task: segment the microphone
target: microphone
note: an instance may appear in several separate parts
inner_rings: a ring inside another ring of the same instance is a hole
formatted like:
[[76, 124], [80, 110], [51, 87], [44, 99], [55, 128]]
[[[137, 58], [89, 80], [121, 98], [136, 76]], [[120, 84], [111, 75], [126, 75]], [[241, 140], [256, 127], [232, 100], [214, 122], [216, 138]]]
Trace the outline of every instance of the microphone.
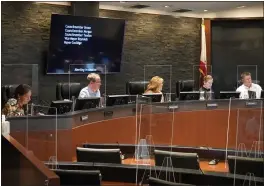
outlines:
[[119, 150], [120, 148], [120, 156], [123, 161], [125, 158], [125, 154], [122, 154], [122, 153], [119, 142], [117, 141], [115, 142], [117, 143]]

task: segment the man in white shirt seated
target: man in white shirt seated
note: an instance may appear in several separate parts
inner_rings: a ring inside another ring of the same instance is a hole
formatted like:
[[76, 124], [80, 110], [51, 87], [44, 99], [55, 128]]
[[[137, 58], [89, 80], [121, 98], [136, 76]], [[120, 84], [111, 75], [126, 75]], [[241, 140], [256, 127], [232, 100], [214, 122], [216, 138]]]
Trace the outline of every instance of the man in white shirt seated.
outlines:
[[251, 74], [252, 73], [246, 72], [245, 72], [241, 74], [241, 78], [242, 78], [243, 85], [239, 86], [236, 91], [239, 92], [240, 92], [240, 99], [247, 99], [252, 98], [249, 95], [249, 91], [255, 92], [256, 97], [254, 98], [259, 99], [261, 98], [261, 94], [262, 88], [257, 84], [252, 83]]
[[82, 98], [97, 97], [101, 97], [100, 90], [99, 91], [101, 84], [101, 80], [99, 75], [95, 73], [92, 73], [87, 76], [88, 83], [89, 83], [87, 87], [84, 88], [80, 91], [79, 96], [78, 98]]

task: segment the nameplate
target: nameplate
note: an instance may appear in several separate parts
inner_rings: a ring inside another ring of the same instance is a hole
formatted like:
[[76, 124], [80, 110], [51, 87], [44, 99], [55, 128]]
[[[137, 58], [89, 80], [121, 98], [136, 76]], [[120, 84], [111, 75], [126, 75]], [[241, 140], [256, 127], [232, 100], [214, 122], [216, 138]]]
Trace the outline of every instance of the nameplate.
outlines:
[[113, 115], [113, 111], [105, 111], [104, 114], [104, 116], [112, 116]]
[[170, 110], [178, 109], [180, 107], [177, 105], [171, 105], [168, 107], [169, 109]]
[[216, 103], [206, 103], [206, 107], [209, 108], [217, 108], [218, 106], [218, 104]]
[[81, 116], [81, 121], [89, 120], [88, 119], [88, 115], [84, 115], [86, 116]]
[[254, 101], [246, 101], [245, 105], [246, 103], [246, 106], [254, 106], [258, 105], [258, 102]]

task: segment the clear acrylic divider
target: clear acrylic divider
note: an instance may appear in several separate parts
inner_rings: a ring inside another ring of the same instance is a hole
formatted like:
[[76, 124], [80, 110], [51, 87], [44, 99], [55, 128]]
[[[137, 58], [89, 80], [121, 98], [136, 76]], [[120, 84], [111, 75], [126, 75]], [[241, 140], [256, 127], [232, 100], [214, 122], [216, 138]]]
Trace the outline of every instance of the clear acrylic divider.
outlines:
[[20, 84], [27, 84], [31, 86], [32, 92], [32, 96], [31, 98], [34, 103], [37, 103], [39, 98], [39, 90], [38, 79], [39, 69], [38, 64], [2, 64], [1, 73], [1, 81], [2, 87], [4, 86], [8, 86], [12, 85], [6, 93], [9, 97], [13, 97], [15, 88]]
[[213, 70], [211, 65], [206, 65], [206, 74], [203, 75], [201, 72], [200, 67], [200, 65], [193, 65], [193, 69], [192, 67], [193, 73], [194, 89], [195, 90], [199, 90], [199, 88], [203, 86], [203, 76], [205, 75], [209, 75], [213, 76]]
[[142, 182], [142, 172], [145, 168], [142, 166], [150, 166], [151, 164], [149, 146], [150, 148], [149, 140], [149, 136], [147, 136], [151, 125], [151, 115], [152, 111], [151, 104], [152, 106], [151, 99], [149, 98], [144, 96], [138, 95], [136, 101], [136, 124], [135, 122], [136, 127], [135, 136], [135, 152], [133, 157], [131, 161], [136, 165], [135, 182], [137, 184], [141, 184]]
[[264, 153], [263, 144], [264, 146], [263, 129], [263, 100], [245, 100], [244, 102], [246, 106], [243, 108], [238, 108], [236, 113], [237, 119], [236, 125], [235, 146], [235, 155], [233, 156], [230, 155], [228, 158], [229, 162], [229, 168], [230, 172], [234, 174], [234, 185], [247, 185], [252, 186], [259, 185], [263, 181]]
[[[228, 172], [228, 167], [223, 168], [225, 160], [222, 154], [226, 148], [226, 138], [229, 116], [229, 100], [219, 100], [215, 99], [209, 100], [199, 100], [200, 94], [199, 92], [190, 92], [185, 95], [186, 100], [175, 102], [170, 107], [174, 108], [173, 145], [176, 145], [175, 150], [181, 153], [181, 156], [193, 157], [189, 160], [193, 162], [189, 164], [183, 161], [182, 164], [175, 165], [174, 168], [179, 168], [197, 172], [201, 171], [216, 172]], [[215, 159], [217, 161], [219, 166], [212, 165], [208, 166], [209, 162]], [[179, 182], [181, 183], [184, 181], [179, 174]], [[195, 182], [189, 182], [189, 184], [195, 184]], [[221, 169], [218, 169], [220, 165]]]
[[237, 84], [236, 84], [238, 88], [241, 84], [242, 86], [241, 75], [242, 73], [247, 72], [251, 73], [252, 82], [254, 83], [258, 83], [258, 66], [256, 65], [237, 65]]
[[[176, 177], [173, 171], [173, 165], [171, 157], [173, 142], [174, 128], [173, 130], [174, 116], [174, 107], [170, 108], [167, 104], [157, 103], [152, 102], [151, 98], [143, 96], [137, 96], [137, 112], [136, 116], [137, 120], [136, 125], [136, 138], [135, 161], [137, 166], [136, 175], [136, 183], [145, 184], [148, 178], [148, 177], [152, 177], [172, 182], [177, 182]], [[163, 152], [165, 155], [163, 156]]]
[[[158, 76], [162, 78], [163, 80], [163, 86], [161, 91], [163, 94], [163, 101], [164, 99], [164, 95], [166, 95], [167, 100], [171, 100], [171, 98], [169, 98], [172, 94], [172, 65], [144, 65], [144, 81], [150, 81], [154, 76]], [[145, 90], [147, 90], [147, 86], [146, 84]]]
[[[39, 95], [38, 86], [38, 75], [39, 71], [38, 66], [37, 64], [1, 64], [1, 90], [3, 95], [2, 96], [1, 107], [1, 111], [3, 108], [7, 101], [11, 98], [15, 98], [14, 92], [18, 85], [22, 84], [26, 84], [30, 86], [31, 86], [32, 92], [31, 100], [29, 103], [29, 105], [32, 101], [34, 103], [38, 103]], [[27, 141], [27, 137], [26, 133], [27, 127], [27, 117], [25, 116], [24, 119], [19, 120], [12, 120], [12, 125], [10, 128], [10, 135], [15, 139], [22, 145], [26, 148]], [[25, 112], [24, 114], [27, 115], [28, 105], [23, 105]], [[21, 114], [19, 113], [14, 113], [15, 116], [19, 116]], [[6, 118], [7, 118], [11, 116], [6, 116]]]
[[176, 120], [174, 110], [175, 112], [175, 107], [171, 104], [163, 104], [157, 103], [153, 104], [152, 108], [151, 129], [150, 134], [152, 138], [153, 150], [153, 158], [155, 162], [155, 168], [154, 175], [150, 175], [155, 178], [173, 183], [178, 183], [179, 181], [174, 170], [175, 166], [177, 166], [173, 160], [172, 156], [174, 151], [173, 148], [176, 145], [175, 140], [176, 139], [174, 135], [176, 135], [175, 124]]
[[[27, 135], [26, 146], [29, 151], [32, 151], [37, 158], [42, 161], [47, 161], [52, 164], [53, 168], [57, 169], [57, 161], [58, 153], [57, 149], [58, 133], [57, 112], [57, 108], [39, 105], [32, 104], [28, 105], [29, 109], [29, 113], [27, 116], [27, 129], [26, 131]], [[38, 118], [37, 123], [35, 117], [37, 116]]]
[[[77, 75], [79, 75], [77, 76], [83, 75], [83, 80], [81, 84], [82, 88], [88, 86], [88, 82], [87, 78], [88, 74], [93, 73], [99, 74], [101, 81], [99, 88], [101, 96], [100, 106], [101, 106], [105, 107], [106, 105], [107, 87], [106, 89], [106, 74], [108, 73], [108, 69], [109, 67], [103, 64], [87, 63], [84, 64], [70, 64], [69, 67], [68, 76], [69, 74], [69, 85], [75, 82], [74, 78], [72, 77]], [[69, 100], [72, 100], [74, 104], [73, 105], [73, 109], [75, 105], [75, 100], [79, 97], [74, 97], [71, 93], [70, 86], [69, 89]]]

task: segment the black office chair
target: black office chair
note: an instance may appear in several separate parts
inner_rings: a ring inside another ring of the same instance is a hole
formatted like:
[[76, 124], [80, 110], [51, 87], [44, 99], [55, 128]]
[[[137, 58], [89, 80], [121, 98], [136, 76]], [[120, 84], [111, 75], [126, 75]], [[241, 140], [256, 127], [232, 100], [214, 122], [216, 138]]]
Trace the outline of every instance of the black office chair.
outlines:
[[80, 92], [83, 87], [82, 88], [81, 83], [58, 83], [56, 86], [56, 98], [57, 100], [70, 99], [74, 96], [76, 98], [78, 98]]
[[179, 80], [181, 81], [177, 81], [176, 84], [176, 97], [179, 98], [180, 94], [180, 92], [183, 92], [194, 91], [194, 80]]
[[56, 169], [52, 169], [60, 178], [60, 182], [61, 186], [100, 186], [101, 184], [102, 177], [100, 171], [98, 170], [68, 170]]
[[8, 100], [9, 99], [14, 97], [14, 93], [16, 88], [18, 85], [19, 84], [13, 84], [11, 85], [3, 85], [1, 88], [1, 108], [3, 108], [5, 104]]
[[195, 186], [193, 185], [181, 183], [179, 183], [171, 182], [167, 181], [152, 177], [149, 177], [148, 182], [149, 186]]
[[87, 148], [77, 147], [76, 151], [77, 157], [77, 161], [80, 162], [88, 162], [107, 163], [112, 163], [121, 164], [122, 160], [121, 157], [121, 153], [120, 149], [103, 149]]
[[[175, 152], [156, 150], [154, 150], [155, 160], [156, 167], [157, 166], [173, 166], [173, 168], [178, 168], [189, 169], [200, 170], [199, 159], [198, 154], [196, 153], [189, 153]], [[168, 163], [170, 165], [165, 165]]]
[[131, 82], [127, 82], [126, 85], [126, 94], [131, 95], [142, 95], [145, 91], [147, 87], [147, 85], [150, 83], [147, 81], [129, 81]]
[[243, 157], [227, 155], [229, 156], [227, 157], [228, 161], [229, 169], [230, 173], [234, 174], [247, 175], [248, 173], [252, 173], [257, 177], [264, 177], [264, 165], [263, 158], [255, 158]]

